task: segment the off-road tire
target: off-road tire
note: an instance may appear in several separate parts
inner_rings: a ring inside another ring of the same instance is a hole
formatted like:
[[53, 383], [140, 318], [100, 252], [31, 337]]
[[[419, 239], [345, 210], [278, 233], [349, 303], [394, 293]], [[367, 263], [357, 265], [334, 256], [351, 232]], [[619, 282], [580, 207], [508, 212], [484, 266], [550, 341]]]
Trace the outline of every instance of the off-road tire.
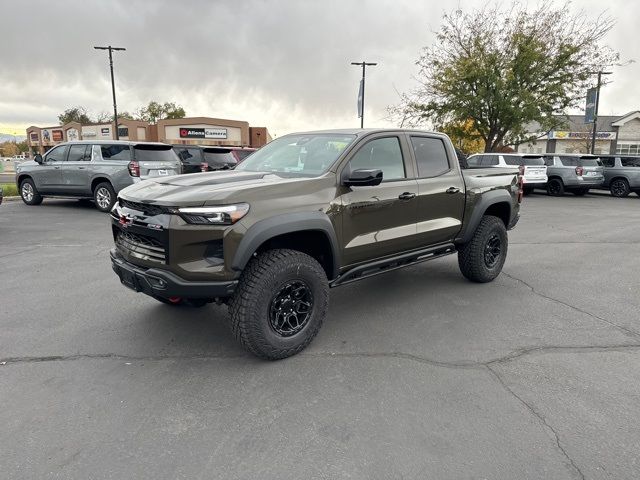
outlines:
[[[458, 253], [458, 262], [461, 273], [469, 280], [474, 282], [483, 283], [489, 282], [495, 279], [500, 273], [506, 259], [508, 246], [508, 240], [506, 228], [502, 220], [494, 216], [487, 215], [483, 217], [474, 234], [470, 241], [459, 248]], [[495, 264], [489, 266], [485, 259], [485, 250], [490, 240], [499, 238], [501, 250]]]
[[[109, 182], [102, 182], [97, 185], [94, 189], [94, 199], [95, 205], [98, 210], [102, 212], [109, 212], [115, 203], [117, 198], [116, 194], [112, 186]], [[108, 203], [105, 203], [103, 199], [107, 198], [102, 195], [108, 195]]]
[[[261, 358], [271, 360], [281, 359], [297, 354], [309, 345], [320, 329], [328, 309], [329, 289], [326, 273], [320, 264], [312, 257], [299, 251], [284, 249], [275, 249], [266, 251], [251, 259], [241, 276], [236, 290], [229, 304], [230, 324], [233, 335], [249, 352]], [[285, 286], [293, 282], [303, 282], [310, 293], [312, 300], [309, 315], [301, 330], [289, 336], [284, 336], [278, 333], [272, 324], [272, 303]]]
[[627, 180], [623, 178], [617, 178], [611, 181], [610, 188], [610, 192], [612, 196], [620, 198], [627, 197], [631, 192], [629, 184]]
[[[39, 205], [43, 202], [43, 197], [39, 194], [32, 179], [30, 178], [26, 178], [20, 182], [20, 195], [24, 203], [31, 206]], [[31, 192], [31, 196], [29, 196], [29, 191]]]
[[555, 196], [560, 197], [564, 195], [565, 188], [563, 183], [561, 179], [557, 178], [549, 179], [546, 187], [548, 196]]

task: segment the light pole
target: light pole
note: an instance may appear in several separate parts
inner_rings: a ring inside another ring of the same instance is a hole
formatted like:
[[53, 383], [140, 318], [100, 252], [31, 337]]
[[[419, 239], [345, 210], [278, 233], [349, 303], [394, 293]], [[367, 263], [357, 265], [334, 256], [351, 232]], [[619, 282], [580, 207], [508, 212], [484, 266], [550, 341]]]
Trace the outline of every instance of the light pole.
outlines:
[[115, 86], [114, 79], [113, 66], [112, 51], [124, 51], [127, 49], [120, 47], [114, 47], [110, 46], [102, 47], [94, 46], [94, 49], [101, 50], [108, 50], [109, 54], [110, 73], [111, 77], [112, 90], [114, 114], [115, 139], [119, 141], [118, 126], [118, 118], [116, 100]]
[[364, 122], [364, 117], [365, 95], [365, 76], [366, 66], [376, 66], [378, 63], [370, 63], [364, 61], [360, 62], [351, 62], [351, 65], [362, 66], [362, 77], [360, 85], [360, 89], [358, 99], [359, 115], [361, 119], [361, 128], [363, 128]]
[[597, 71], [597, 77], [596, 98], [594, 112], [594, 117], [592, 134], [591, 149], [591, 154], [595, 154], [595, 145], [597, 133], [597, 126], [599, 105], [600, 95], [600, 90], [602, 83], [602, 75], [608, 75], [613, 73], [609, 72]]

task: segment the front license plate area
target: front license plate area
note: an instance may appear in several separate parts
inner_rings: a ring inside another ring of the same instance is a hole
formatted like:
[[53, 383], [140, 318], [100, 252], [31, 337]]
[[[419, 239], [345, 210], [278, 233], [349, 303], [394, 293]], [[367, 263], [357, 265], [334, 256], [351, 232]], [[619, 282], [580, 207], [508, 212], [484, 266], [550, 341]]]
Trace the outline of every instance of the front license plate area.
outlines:
[[134, 273], [128, 271], [122, 268], [120, 278], [123, 285], [135, 291], [139, 291], [138, 283]]

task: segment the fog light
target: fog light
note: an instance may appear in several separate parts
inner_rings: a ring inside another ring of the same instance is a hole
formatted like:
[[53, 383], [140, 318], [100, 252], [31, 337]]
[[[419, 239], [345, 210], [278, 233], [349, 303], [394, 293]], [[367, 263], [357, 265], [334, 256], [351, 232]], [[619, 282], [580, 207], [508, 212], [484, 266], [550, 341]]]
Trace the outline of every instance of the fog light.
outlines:
[[167, 284], [164, 280], [154, 277], [148, 277], [149, 282], [153, 288], [161, 289], [165, 289], [167, 285]]

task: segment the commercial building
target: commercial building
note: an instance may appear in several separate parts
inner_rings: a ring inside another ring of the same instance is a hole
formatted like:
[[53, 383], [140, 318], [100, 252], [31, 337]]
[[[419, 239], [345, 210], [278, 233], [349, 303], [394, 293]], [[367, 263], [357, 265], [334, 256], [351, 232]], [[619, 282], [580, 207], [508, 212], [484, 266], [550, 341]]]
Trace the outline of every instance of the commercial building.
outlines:
[[[517, 151], [523, 153], [589, 153], [592, 139], [592, 124], [584, 124], [584, 115], [572, 115], [561, 118], [561, 126], [548, 132], [535, 141], [517, 146]], [[596, 139], [594, 151], [597, 154], [640, 154], [640, 111], [634, 111], [622, 116], [598, 116]], [[532, 135], [539, 131], [539, 125], [533, 123], [528, 130]]]
[[[191, 117], [189, 118], [160, 120], [155, 124], [138, 120], [118, 119], [118, 135], [121, 140], [146, 141], [158, 141], [171, 144], [234, 146], [260, 148], [272, 139], [266, 127], [249, 127], [249, 122], [205, 117]], [[30, 126], [27, 130], [27, 139], [31, 155], [38, 153], [42, 154], [58, 143], [76, 140], [115, 140], [114, 123], [86, 124], [72, 122], [64, 125], [49, 127]]]

